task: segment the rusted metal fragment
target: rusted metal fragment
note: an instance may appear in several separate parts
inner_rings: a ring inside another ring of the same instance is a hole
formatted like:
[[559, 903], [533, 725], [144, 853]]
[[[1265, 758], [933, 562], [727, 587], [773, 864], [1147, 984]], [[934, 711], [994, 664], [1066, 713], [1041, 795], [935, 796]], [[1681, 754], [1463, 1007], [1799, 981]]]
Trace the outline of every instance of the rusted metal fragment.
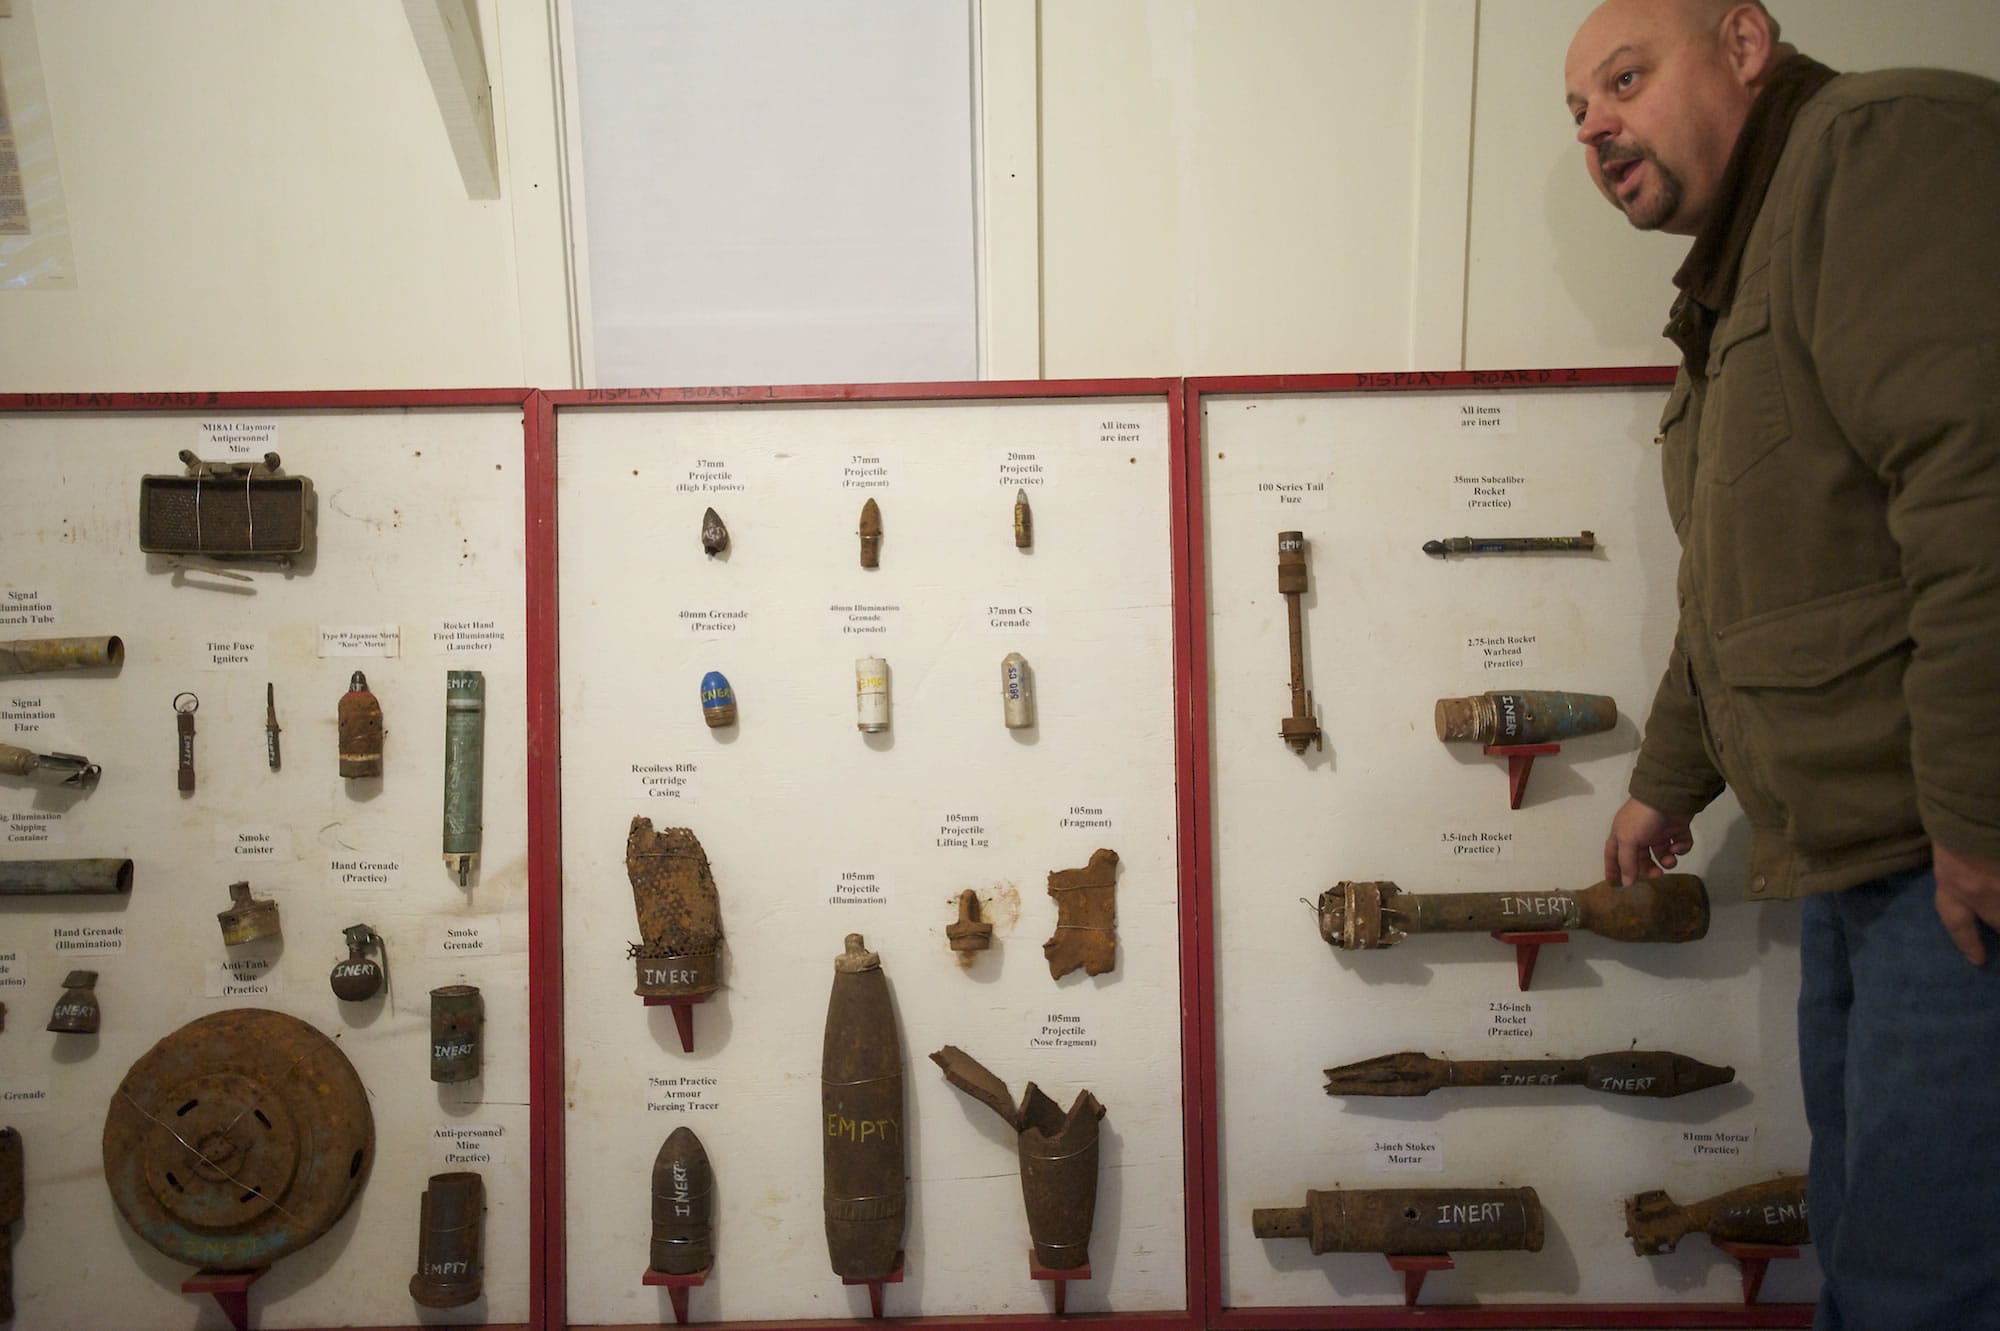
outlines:
[[370, 690], [364, 672], [356, 670], [352, 673], [348, 690], [339, 700], [337, 711], [338, 763], [340, 776], [350, 779], [382, 776], [383, 767], [384, 720], [380, 703]]
[[1751, 1184], [1684, 1206], [1675, 1203], [1663, 1189], [1643, 1192], [1626, 1201], [1627, 1233], [1638, 1256], [1651, 1256], [1673, 1251], [1684, 1236], [1701, 1231], [1715, 1240], [1748, 1243], [1799, 1245], [1811, 1243], [1808, 1225], [1806, 1176], [1785, 1176]]
[[1426, 541], [1422, 547], [1424, 553], [1441, 559], [1453, 556], [1514, 553], [1589, 552], [1597, 549], [1593, 531], [1585, 530], [1579, 536], [1535, 537], [1492, 537], [1484, 538], [1458, 537]]
[[138, 1237], [170, 1258], [204, 1269], [240, 1271], [260, 1270], [325, 1233], [341, 1217], [365, 1181], [374, 1142], [366, 1088], [334, 1042], [297, 1018], [267, 1010], [241, 1007], [205, 1016], [168, 1035], [135, 1062], [113, 1094], [103, 1133], [104, 1169], [114, 1202]]
[[1288, 629], [1290, 714], [1281, 719], [1281, 737], [1295, 753], [1303, 753], [1307, 746], [1323, 747], [1323, 737], [1317, 721], [1311, 692], [1306, 685], [1303, 652], [1304, 648], [1301, 598], [1308, 588], [1308, 556], [1307, 543], [1301, 531], [1282, 531], [1278, 537], [1278, 587], [1286, 606]]
[[12, 1127], [0, 1128], [0, 1321], [10, 1321], [15, 1313], [13, 1295], [12, 1225], [24, 1219], [25, 1188], [23, 1143], [19, 1132]]
[[133, 860], [118, 858], [88, 858], [56, 860], [17, 860], [0, 862], [0, 896], [19, 895], [33, 896], [54, 895], [109, 895], [129, 893], [133, 880]]
[[0, 675], [43, 673], [62, 670], [120, 666], [124, 658], [124, 647], [119, 636], [104, 637], [42, 638], [0, 641]]
[[707, 858], [696, 833], [686, 828], [654, 829], [650, 819], [638, 815], [629, 826], [625, 860], [642, 939], [628, 946], [628, 955], [637, 961], [637, 994], [654, 997], [692, 997], [713, 992], [719, 987], [722, 932], [717, 886]]
[[484, 1014], [482, 994], [475, 985], [455, 984], [432, 989], [430, 1020], [431, 1080], [440, 1083], [456, 1083], [477, 1079], [482, 1072]]
[[1255, 1209], [1252, 1220], [1253, 1233], [1260, 1238], [1306, 1238], [1314, 1255], [1332, 1252], [1376, 1252], [1401, 1255], [1432, 1255], [1466, 1251], [1541, 1250], [1544, 1236], [1544, 1214], [1533, 1187], [1482, 1189], [1424, 1188], [1371, 1190], [1308, 1190], [1304, 1207]]
[[903, 1077], [901, 1045], [888, 986], [878, 955], [867, 950], [862, 934], [847, 934], [842, 955], [836, 957], [824, 1037], [822, 1064], [822, 1125], [825, 1227], [832, 1270], [845, 1280], [886, 1280], [895, 1270], [905, 1224], [906, 1150], [903, 1129]]
[[962, 891], [958, 899], [958, 916], [956, 922], [946, 925], [945, 930], [951, 950], [958, 952], [974, 952], [986, 950], [990, 947], [993, 925], [981, 918], [981, 906], [977, 893], [969, 888]]
[[197, 775], [195, 758], [196, 714], [200, 705], [197, 695], [184, 691], [173, 698], [177, 738], [177, 789], [182, 792], [193, 792], [197, 786]]
[[861, 513], [858, 534], [860, 541], [860, 567], [871, 569], [878, 567], [880, 546], [883, 532], [883, 527], [879, 505], [873, 497], [865, 502]]
[[51, 1033], [72, 1034], [96, 1034], [101, 1024], [101, 1006], [93, 990], [99, 974], [92, 970], [72, 970], [64, 979], [64, 989], [53, 1009], [46, 1029]]
[[729, 549], [730, 537], [726, 524], [713, 507], [707, 507], [703, 514], [700, 531], [701, 541], [705, 554], [712, 558]]
[[1042, 945], [1053, 978], [1057, 979], [1081, 966], [1089, 976], [1112, 971], [1116, 966], [1115, 903], [1115, 880], [1119, 860], [1115, 851], [1099, 847], [1084, 867], [1050, 872], [1047, 891], [1056, 901], [1059, 916], [1055, 934]]
[[1642, 879], [1629, 888], [1604, 882], [1576, 891], [1560, 890], [1482, 893], [1411, 894], [1390, 881], [1342, 881], [1321, 894], [1315, 907], [1320, 934], [1330, 945], [1348, 950], [1388, 947], [1415, 933], [1583, 929], [1617, 941], [1681, 943], [1705, 936], [1710, 909], [1702, 879], [1692, 874], [1666, 874], [1654, 879]]
[[253, 897], [247, 880], [228, 885], [232, 904], [218, 913], [218, 920], [225, 945], [234, 946], [264, 938], [278, 936], [281, 931], [278, 905], [273, 899]]
[[418, 1305], [434, 1308], [458, 1307], [473, 1302], [482, 1294], [484, 1189], [481, 1174], [465, 1171], [432, 1175], [420, 1200], [418, 1264], [409, 1284], [410, 1295]]
[[18, 776], [43, 784], [88, 792], [96, 787], [102, 770], [85, 756], [56, 752], [41, 754], [9, 744], [0, 743], [0, 773]]
[[1028, 1226], [1037, 1264], [1049, 1270], [1074, 1270], [1089, 1264], [1088, 1243], [1093, 1223], [1098, 1177], [1098, 1126], [1106, 1111], [1089, 1090], [1081, 1091], [1066, 1112], [1030, 1081], [1017, 1107], [1003, 1081], [957, 1046], [947, 1046], [930, 1055], [950, 1083], [995, 1111], [1017, 1134], [1017, 1149]]
[[1581, 1085], [1600, 1092], [1656, 1098], [1670, 1098], [1734, 1081], [1734, 1068], [1713, 1066], [1675, 1052], [1630, 1050], [1591, 1055], [1580, 1059], [1500, 1060], [1456, 1060], [1432, 1058], [1420, 1052], [1400, 1052], [1325, 1070], [1328, 1096], [1419, 1096], [1444, 1087], [1516, 1087]]
[[652, 1224], [650, 1258], [651, 1269], [674, 1275], [691, 1275], [708, 1269], [713, 1263], [711, 1215], [713, 1182], [711, 1166], [702, 1143], [692, 1130], [682, 1125], [670, 1134], [657, 1154], [652, 1175]]
[[1018, 490], [1013, 510], [1013, 523], [1014, 543], [1017, 549], [1030, 549], [1033, 545], [1033, 517], [1028, 498], [1024, 490]]
[[237, 460], [205, 461], [184, 449], [178, 454], [186, 469], [185, 475], [146, 475], [141, 478], [139, 545], [144, 553], [258, 560], [286, 564], [313, 551], [315, 516], [313, 485], [309, 478], [283, 475], [279, 454], [267, 451], [261, 461]]
[[1433, 721], [1440, 741], [1506, 745], [1556, 742], [1610, 730], [1617, 722], [1616, 702], [1609, 696], [1561, 691], [1518, 690], [1436, 700]]

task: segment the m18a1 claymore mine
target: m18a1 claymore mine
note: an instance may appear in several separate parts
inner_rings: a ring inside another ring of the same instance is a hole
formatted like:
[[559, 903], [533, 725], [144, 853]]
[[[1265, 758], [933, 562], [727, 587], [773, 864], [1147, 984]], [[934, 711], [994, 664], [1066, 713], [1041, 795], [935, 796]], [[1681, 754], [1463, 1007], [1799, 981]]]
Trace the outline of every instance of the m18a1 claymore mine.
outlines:
[[878, 954], [867, 950], [862, 934], [847, 934], [842, 955], [836, 957], [825, 1028], [822, 1064], [822, 1125], [825, 1225], [832, 1270], [846, 1280], [886, 1280], [898, 1270], [905, 1221], [906, 1165], [901, 1045], [887, 981]]
[[1711, 1066], [1680, 1053], [1631, 1050], [1591, 1055], [1580, 1059], [1490, 1060], [1434, 1059], [1418, 1051], [1391, 1054], [1325, 1070], [1328, 1096], [1422, 1096], [1442, 1087], [1517, 1088], [1580, 1085], [1604, 1093], [1666, 1099], [1733, 1082], [1734, 1068]]
[[1626, 1202], [1627, 1233], [1638, 1256], [1651, 1256], [1673, 1251], [1682, 1237], [1695, 1232], [1707, 1233], [1713, 1240], [1764, 1244], [1797, 1245], [1809, 1243], [1805, 1176], [1787, 1176], [1751, 1184], [1687, 1205], [1675, 1204], [1664, 1190], [1643, 1191]]
[[712, 993], [719, 987], [722, 932], [717, 885], [697, 834], [686, 828], [655, 830], [649, 818], [634, 816], [628, 831], [625, 861], [642, 938], [627, 949], [637, 966], [637, 995], [661, 998], [692, 998]]
[[1017, 1134], [1017, 1147], [1029, 1233], [1038, 1266], [1051, 1270], [1073, 1270], [1089, 1265], [1088, 1244], [1093, 1223], [1098, 1181], [1099, 1125], [1106, 1111], [1089, 1090], [1080, 1091], [1066, 1113], [1033, 1082], [1028, 1083], [1018, 1107], [1001, 1079], [957, 1047], [948, 1046], [929, 1055], [952, 1085], [994, 1110]]
[[1278, 535], [1278, 588], [1285, 602], [1288, 623], [1291, 711], [1281, 722], [1281, 736], [1295, 753], [1303, 753], [1307, 746], [1322, 747], [1322, 735], [1317, 721], [1311, 692], [1305, 683], [1304, 648], [1301, 599], [1308, 589], [1308, 546], [1301, 531], [1283, 531]]
[[1690, 874], [1667, 874], [1622, 888], [1605, 881], [1580, 890], [1415, 894], [1387, 881], [1341, 881], [1320, 895], [1316, 909], [1319, 932], [1328, 944], [1346, 950], [1384, 948], [1419, 933], [1537, 930], [1586, 930], [1617, 941], [1676, 943], [1693, 941], [1706, 935], [1710, 909], [1702, 879]]
[[1544, 1215], [1533, 1187], [1477, 1189], [1429, 1188], [1369, 1190], [1308, 1190], [1304, 1207], [1256, 1208], [1252, 1216], [1252, 1233], [1259, 1238], [1306, 1238], [1312, 1253], [1361, 1252], [1407, 1255], [1435, 1255], [1465, 1251], [1541, 1250], [1544, 1237]]
[[260, 461], [237, 460], [205, 461], [184, 449], [178, 455], [186, 469], [183, 475], [149, 475], [142, 477], [139, 522], [140, 549], [146, 553], [288, 564], [311, 556], [314, 540], [315, 512], [313, 485], [308, 478], [283, 475], [279, 455], [268, 451]]
[[373, 1152], [373, 1126], [366, 1088], [336, 1043], [299, 1019], [270, 1010], [240, 1008], [203, 1016], [167, 1036], [136, 1061], [113, 1093], [103, 1132], [104, 1171], [117, 1209], [139, 1237], [171, 1259], [213, 1271], [259, 1271], [324, 1234], [338, 1221], [363, 1186]]

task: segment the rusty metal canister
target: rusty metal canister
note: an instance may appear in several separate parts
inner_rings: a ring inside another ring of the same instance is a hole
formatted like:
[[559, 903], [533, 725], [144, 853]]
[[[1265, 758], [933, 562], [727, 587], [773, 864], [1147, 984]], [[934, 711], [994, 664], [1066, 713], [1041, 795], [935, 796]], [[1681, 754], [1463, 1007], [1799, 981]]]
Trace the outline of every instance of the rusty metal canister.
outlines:
[[1019, 652], [1010, 652], [1002, 659], [1001, 672], [1004, 723], [1007, 729], [1026, 729], [1035, 725], [1035, 702], [1032, 677], [1024, 657]]
[[0, 642], [0, 675], [32, 674], [63, 670], [120, 666], [124, 658], [124, 647], [119, 636], [97, 637], [19, 639]]
[[94, 988], [99, 974], [91, 970], [73, 970], [64, 979], [64, 991], [53, 1008], [47, 1031], [58, 1033], [94, 1034], [100, 1030], [101, 1010]]
[[278, 936], [281, 932], [279, 910], [276, 902], [268, 898], [254, 898], [247, 880], [228, 885], [232, 904], [219, 912], [217, 917], [225, 945], [234, 946], [265, 938]]
[[1617, 722], [1617, 708], [1609, 696], [1561, 691], [1518, 690], [1436, 700], [1433, 720], [1440, 741], [1506, 745], [1556, 742], [1610, 730]]
[[733, 687], [725, 675], [718, 671], [709, 671], [703, 675], [700, 686], [700, 699], [703, 719], [708, 728], [725, 728], [737, 722], [737, 702]]
[[468, 1171], [432, 1175], [420, 1200], [418, 1263], [409, 1285], [411, 1297], [422, 1306], [436, 1308], [458, 1307], [476, 1300], [482, 1294], [483, 1276], [482, 1246], [484, 1202], [483, 1176]]
[[888, 664], [884, 658], [865, 657], [856, 659], [857, 729], [865, 733], [875, 733], [888, 730], [890, 726], [890, 684]]
[[456, 1083], [475, 1079], [481, 1075], [483, 999], [477, 986], [457, 984], [431, 989], [431, 1081], [442, 1083]]
[[708, 1269], [713, 1263], [711, 1215], [713, 1182], [710, 1164], [699, 1137], [683, 1125], [670, 1134], [657, 1154], [652, 1173], [652, 1221], [650, 1268], [671, 1275], [692, 1275]]
[[380, 703], [370, 690], [364, 672], [356, 670], [352, 673], [348, 690], [339, 701], [337, 709], [337, 729], [340, 777], [349, 778], [381, 777], [383, 768], [384, 722]]
[[382, 938], [366, 923], [350, 926], [343, 931], [349, 949], [347, 959], [336, 963], [330, 975], [330, 986], [338, 999], [349, 1002], [367, 1001], [379, 992], [384, 981], [384, 970], [381, 964], [368, 955], [369, 950], [383, 947]]
[[133, 880], [133, 860], [118, 858], [87, 858], [81, 859], [0, 861], [0, 896], [17, 895], [35, 896], [56, 895], [112, 895], [130, 893]]
[[824, 1038], [822, 1066], [822, 1121], [825, 1225], [832, 1270], [844, 1279], [886, 1279], [895, 1271], [904, 1228], [906, 1183], [901, 1046], [888, 986], [878, 955], [867, 950], [862, 934], [847, 934], [842, 955], [836, 957]]
[[1304, 1207], [1254, 1209], [1252, 1231], [1259, 1238], [1306, 1238], [1314, 1255], [1332, 1252], [1375, 1252], [1400, 1255], [1432, 1255], [1466, 1251], [1541, 1250], [1544, 1234], [1544, 1214], [1534, 1188], [1480, 1189], [1428, 1188], [1367, 1190], [1308, 1190]]

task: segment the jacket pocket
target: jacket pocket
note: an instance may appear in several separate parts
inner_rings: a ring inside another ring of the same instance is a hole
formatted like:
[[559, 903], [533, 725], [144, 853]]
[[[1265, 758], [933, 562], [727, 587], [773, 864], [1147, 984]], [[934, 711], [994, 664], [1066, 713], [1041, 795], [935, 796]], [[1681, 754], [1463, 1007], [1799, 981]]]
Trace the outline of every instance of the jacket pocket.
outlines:
[[1907, 835], [1920, 829], [1910, 755], [1910, 724], [1902, 687], [1911, 644], [1908, 625], [1911, 597], [1900, 579], [1890, 579], [1750, 618], [1715, 633], [1715, 669], [1725, 689], [1738, 751], [1730, 769], [1733, 778], [1755, 782], [1759, 803], [1780, 816], [1792, 847], [1812, 855]]
[[1701, 478], [1723, 486], [1735, 483], [1792, 435], [1772, 330], [1772, 320], [1767, 265], [1741, 277], [1729, 314], [1719, 322], [1711, 342], [1706, 399], [1703, 405]]
[[1661, 461], [1664, 496], [1670, 521], [1677, 533], [1681, 532], [1689, 513], [1696, 454], [1690, 409], [1694, 396], [1690, 379], [1684, 370], [1677, 378], [1663, 409], [1654, 442], [1661, 447]]

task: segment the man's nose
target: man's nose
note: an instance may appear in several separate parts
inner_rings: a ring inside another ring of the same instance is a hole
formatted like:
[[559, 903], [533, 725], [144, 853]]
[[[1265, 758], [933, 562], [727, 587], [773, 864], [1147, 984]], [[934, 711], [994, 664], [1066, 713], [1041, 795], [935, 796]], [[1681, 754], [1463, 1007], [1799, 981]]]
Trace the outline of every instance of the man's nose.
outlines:
[[1619, 127], [1617, 120], [1611, 109], [1600, 103], [1587, 106], [1577, 126], [1576, 136], [1579, 142], [1587, 146], [1592, 146], [1615, 136]]

